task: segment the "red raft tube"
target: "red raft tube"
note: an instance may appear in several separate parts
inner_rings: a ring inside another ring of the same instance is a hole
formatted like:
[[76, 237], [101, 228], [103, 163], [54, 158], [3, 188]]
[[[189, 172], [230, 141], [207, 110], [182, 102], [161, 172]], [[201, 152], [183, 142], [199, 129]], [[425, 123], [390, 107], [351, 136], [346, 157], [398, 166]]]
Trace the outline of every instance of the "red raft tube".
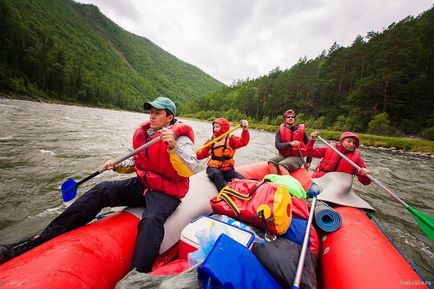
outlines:
[[428, 288], [427, 284], [414, 270], [407, 261], [370, 218], [361, 210], [349, 207], [335, 207], [336, 211], [341, 215], [342, 219], [341, 227], [336, 231], [322, 238], [320, 261], [323, 284], [323, 288], [338, 289], [350, 288], [353, 289], [377, 288], [392, 289]]
[[33, 249], [26, 253], [0, 265], [0, 288], [5, 289], [19, 288], [38, 289], [55, 289], [66, 288], [70, 289], [95, 288], [113, 288], [119, 279], [128, 273], [131, 262], [137, 231], [138, 218], [126, 212], [119, 212], [57, 237]]

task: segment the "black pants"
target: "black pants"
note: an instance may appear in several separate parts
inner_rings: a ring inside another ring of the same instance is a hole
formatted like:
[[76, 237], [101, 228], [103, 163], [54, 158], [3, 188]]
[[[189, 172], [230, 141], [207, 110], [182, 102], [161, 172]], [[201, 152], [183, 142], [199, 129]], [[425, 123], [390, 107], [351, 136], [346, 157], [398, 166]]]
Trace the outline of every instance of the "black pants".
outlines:
[[220, 192], [222, 188], [226, 186], [226, 182], [230, 182], [231, 180], [235, 178], [244, 179], [244, 177], [239, 173], [233, 169], [232, 169], [225, 171], [221, 171], [217, 168], [209, 167], [206, 170], [207, 175], [210, 180], [214, 183], [218, 191], [219, 192]]
[[140, 272], [149, 272], [158, 255], [160, 246], [163, 240], [164, 234], [164, 224], [167, 218], [173, 213], [180, 203], [178, 199], [161, 192], [149, 191], [143, 196], [144, 188], [136, 176], [133, 178], [112, 182], [104, 182], [97, 185], [79, 198], [61, 214], [50, 223], [47, 227], [40, 235], [43, 242], [47, 241], [59, 235], [84, 225], [93, 220], [98, 213], [105, 207], [125, 206], [136, 207], [146, 207], [138, 226], [138, 233], [131, 267]]

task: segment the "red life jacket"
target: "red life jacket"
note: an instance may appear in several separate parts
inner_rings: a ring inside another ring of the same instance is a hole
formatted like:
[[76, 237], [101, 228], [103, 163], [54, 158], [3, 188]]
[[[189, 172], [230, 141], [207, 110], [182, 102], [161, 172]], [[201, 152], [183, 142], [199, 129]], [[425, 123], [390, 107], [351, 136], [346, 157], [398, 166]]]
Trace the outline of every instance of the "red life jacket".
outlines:
[[235, 153], [235, 149], [234, 149], [228, 145], [228, 143], [230, 139], [230, 134], [222, 139], [212, 144], [211, 149], [211, 157], [209, 161], [208, 162], [208, 166], [211, 167], [217, 168], [230, 167], [234, 167], [235, 162], [233, 158]]
[[[134, 156], [136, 174], [143, 185], [146, 188], [153, 191], [159, 191], [178, 198], [184, 197], [189, 188], [189, 178], [180, 176], [173, 167], [170, 161], [169, 155], [167, 151], [168, 147], [166, 143], [161, 141], [152, 145]], [[147, 142], [147, 132], [150, 127], [149, 121], [142, 124], [135, 132], [133, 138], [133, 147], [135, 149]], [[177, 123], [170, 128], [174, 131], [177, 137], [182, 136], [187, 136], [194, 144], [194, 134], [192, 128], [184, 123]], [[160, 133], [155, 133], [150, 140], [160, 136]]]
[[[283, 124], [281, 124], [280, 127], [280, 133], [281, 141], [284, 142], [299, 141], [300, 143], [299, 148], [290, 146], [289, 148], [283, 150], [279, 150], [279, 153], [284, 156], [304, 156], [306, 155], [306, 153], [304, 141], [304, 137], [305, 133], [303, 124], [299, 124], [297, 130], [293, 131], [292, 131]], [[301, 151], [301, 155], [300, 154]]]
[[[325, 154], [312, 176], [314, 179], [323, 175], [327, 172], [335, 171], [340, 172], [344, 172], [350, 174], [355, 174], [356, 172], [355, 168], [331, 149], [327, 147]], [[356, 163], [360, 155], [360, 149], [356, 149], [352, 152], [348, 152], [342, 153], [352, 161]]]

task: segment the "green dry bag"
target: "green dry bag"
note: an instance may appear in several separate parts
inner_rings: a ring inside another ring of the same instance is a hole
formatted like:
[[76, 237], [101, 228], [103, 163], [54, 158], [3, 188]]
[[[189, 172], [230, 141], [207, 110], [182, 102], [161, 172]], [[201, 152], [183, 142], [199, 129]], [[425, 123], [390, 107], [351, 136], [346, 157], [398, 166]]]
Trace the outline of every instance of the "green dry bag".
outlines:
[[303, 187], [299, 181], [290, 175], [283, 175], [269, 174], [264, 177], [264, 181], [271, 181], [271, 182], [280, 184], [286, 187], [290, 194], [294, 197], [300, 199], [306, 199], [306, 193]]

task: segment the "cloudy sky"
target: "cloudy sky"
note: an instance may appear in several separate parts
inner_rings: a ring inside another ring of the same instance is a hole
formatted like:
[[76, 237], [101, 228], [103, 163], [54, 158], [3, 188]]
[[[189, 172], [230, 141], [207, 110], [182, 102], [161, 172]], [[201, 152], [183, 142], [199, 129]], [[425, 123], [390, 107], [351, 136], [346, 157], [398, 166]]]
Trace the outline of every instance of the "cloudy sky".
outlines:
[[97, 6], [103, 14], [128, 31], [147, 38], [160, 47], [184, 61], [194, 65], [229, 86], [233, 81], [262, 76], [278, 66], [283, 70], [295, 64], [301, 57], [314, 58], [331, 47], [334, 42], [342, 46], [350, 46], [358, 34], [365, 37], [368, 31], [381, 32], [393, 22], [397, 22], [410, 15], [416, 16], [432, 7], [434, 2], [429, 0], [256, 0], [79, 0], [78, 2], [91, 3]]

